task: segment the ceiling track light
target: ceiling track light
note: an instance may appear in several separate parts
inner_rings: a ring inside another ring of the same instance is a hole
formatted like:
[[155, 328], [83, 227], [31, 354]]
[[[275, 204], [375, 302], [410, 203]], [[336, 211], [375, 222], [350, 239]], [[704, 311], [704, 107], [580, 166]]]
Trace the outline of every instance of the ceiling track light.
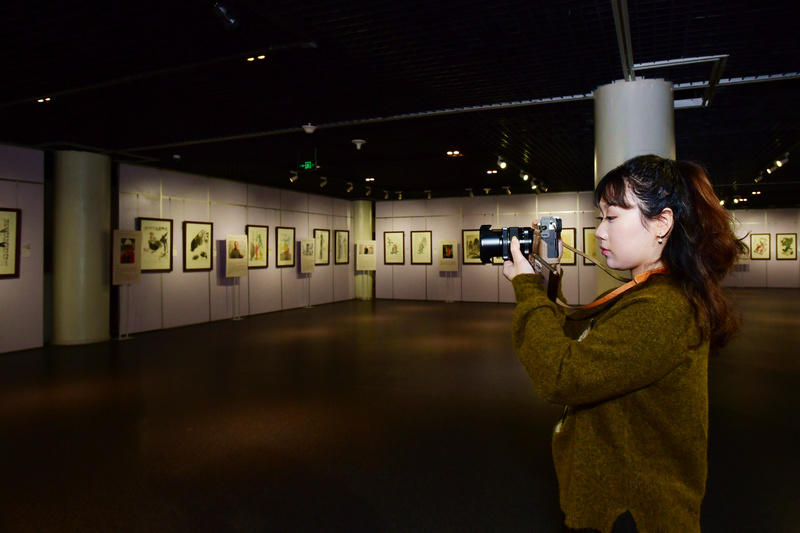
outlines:
[[488, 195], [490, 193], [491, 189], [492, 188], [485, 188], [483, 189], [486, 195]]
[[473, 188], [466, 188], [465, 190], [467, 191], [468, 195], [470, 198], [474, 198]]
[[396, 191], [397, 197], [398, 200], [402, 200], [402, 191]]
[[347, 182], [348, 187], [347, 188], [346, 192], [350, 193], [351, 192], [352, 192], [354, 187], [353, 182]]
[[759, 173], [758, 178], [757, 176], [754, 180], [754, 182], [758, 183], [762, 181], [764, 176], [764, 175], [763, 171]]
[[320, 180], [321, 178], [320, 186], [321, 188], [326, 186], [327, 184], [327, 177], [321, 177]]
[[522, 170], [520, 170], [520, 177], [524, 180], [522, 181], [526, 181], [529, 179], [529, 175]]
[[389, 191], [385, 190], [384, 193], [384, 199], [387, 200], [389, 199]]
[[431, 190], [425, 190], [424, 192], [426, 193], [427, 197], [427, 199], [431, 200]]
[[297, 171], [290, 171], [292, 175], [291, 176], [289, 179], [290, 179], [290, 182], [294, 183], [299, 178], [298, 173]]
[[507, 164], [503, 159], [503, 158], [499, 156], [497, 160], [497, 164], [501, 169], [505, 169], [507, 165]]
[[315, 126], [310, 123], [307, 124], [302, 126], [302, 130], [303, 129], [305, 133], [310, 134], [314, 133], [315, 129], [316, 131], [316, 126]]
[[213, 10], [215, 14], [219, 19], [225, 30], [230, 31], [238, 27], [240, 22], [238, 17], [227, 3], [222, 2], [218, 2], [213, 5]]
[[366, 141], [362, 139], [353, 139], [351, 142], [356, 145], [357, 150], [360, 150], [362, 146], [363, 145], [367, 142]]
[[366, 196], [370, 196], [371, 192], [371, 188], [372, 187], [368, 186], [366, 188]]
[[787, 152], [782, 159], [774, 161], [777, 167], [781, 167], [785, 164], [788, 163], [788, 152]]

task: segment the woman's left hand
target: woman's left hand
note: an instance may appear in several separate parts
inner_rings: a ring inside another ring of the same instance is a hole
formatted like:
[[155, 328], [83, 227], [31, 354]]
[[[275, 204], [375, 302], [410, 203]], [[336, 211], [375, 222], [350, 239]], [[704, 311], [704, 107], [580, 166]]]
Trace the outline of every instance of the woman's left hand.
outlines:
[[521, 253], [519, 240], [513, 236], [510, 244], [511, 260], [504, 261], [503, 268], [503, 275], [510, 281], [519, 274], [530, 274], [534, 273], [533, 267], [529, 259]]

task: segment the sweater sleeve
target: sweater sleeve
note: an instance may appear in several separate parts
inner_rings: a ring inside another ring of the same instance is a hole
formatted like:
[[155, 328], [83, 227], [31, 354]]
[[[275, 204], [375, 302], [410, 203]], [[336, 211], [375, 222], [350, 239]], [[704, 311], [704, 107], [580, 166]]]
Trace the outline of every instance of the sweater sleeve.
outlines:
[[693, 333], [693, 316], [685, 300], [668, 289], [630, 291], [597, 317], [590, 331], [580, 340], [571, 340], [564, 332], [565, 315], [546, 296], [543, 288], [534, 275], [519, 275], [512, 281], [517, 301], [512, 327], [512, 340], [518, 358], [526, 369], [537, 392], [549, 402], [568, 405], [581, 405], [605, 400], [639, 389], [656, 381], [678, 366], [687, 356], [687, 347], [697, 339]]

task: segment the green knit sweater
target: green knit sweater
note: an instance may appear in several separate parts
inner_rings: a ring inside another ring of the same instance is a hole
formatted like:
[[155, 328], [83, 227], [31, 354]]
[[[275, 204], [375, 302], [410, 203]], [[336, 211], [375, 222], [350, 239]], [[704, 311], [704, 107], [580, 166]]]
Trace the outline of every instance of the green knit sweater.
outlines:
[[699, 337], [692, 309], [679, 286], [670, 275], [656, 275], [596, 308], [567, 313], [548, 299], [538, 275], [528, 274], [514, 277], [513, 282], [517, 304], [513, 318], [512, 337], [517, 356], [527, 370], [536, 391], [548, 402], [566, 405], [564, 415], [554, 431], [552, 448], [566, 524], [572, 528], [593, 528], [609, 533], [616, 517], [630, 510], [641, 532], [700, 532], [699, 519], [707, 472], [708, 393], [707, 388], [708, 342], [697, 345]]

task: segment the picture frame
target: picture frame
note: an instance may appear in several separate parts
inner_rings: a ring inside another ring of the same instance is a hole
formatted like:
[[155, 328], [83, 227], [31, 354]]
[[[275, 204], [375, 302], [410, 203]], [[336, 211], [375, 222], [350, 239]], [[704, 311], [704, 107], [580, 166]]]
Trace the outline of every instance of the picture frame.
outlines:
[[411, 264], [416, 264], [431, 265], [433, 261], [432, 244], [432, 231], [427, 230], [423, 231], [410, 231], [411, 245]]
[[0, 208], [0, 246], [0, 278], [18, 278], [20, 275], [20, 260], [21, 218], [21, 210], [16, 208]]
[[[597, 260], [597, 253], [598, 249], [597, 240], [595, 236], [596, 228], [594, 227], [585, 227], [583, 230], [583, 252], [596, 260]], [[590, 266], [596, 266], [593, 262], [584, 257], [583, 260], [583, 265]]]
[[295, 227], [276, 227], [276, 268], [286, 268], [295, 266], [296, 245], [295, 242]]
[[770, 243], [770, 234], [750, 234], [750, 260], [768, 260], [771, 258]]
[[314, 265], [329, 265], [330, 261], [329, 254], [330, 256], [330, 231], [327, 229], [314, 229], [313, 232], [315, 246]]
[[797, 260], [797, 233], [776, 233], [776, 260]]
[[248, 276], [249, 246], [247, 234], [235, 235], [228, 234], [225, 239], [225, 277], [230, 278], [243, 277]]
[[451, 272], [458, 271], [457, 244], [457, 240], [438, 241], [438, 259], [439, 271], [446, 272]]
[[138, 284], [141, 280], [141, 262], [142, 254], [138, 252], [142, 244], [142, 231], [118, 230], [113, 230], [111, 247], [112, 285]]
[[245, 227], [248, 243], [248, 268], [253, 269], [268, 268], [268, 235], [269, 227], [260, 225], [246, 225]]
[[138, 220], [139, 230], [142, 234], [140, 251], [142, 272], [171, 272], [173, 268], [173, 219], [141, 217]]
[[213, 223], [209, 222], [187, 221], [183, 221], [183, 272], [206, 271], [211, 271], [213, 268]]
[[[576, 228], [563, 228], [561, 232], [561, 238], [564, 244], [568, 245], [575, 248]], [[560, 261], [561, 266], [567, 265], [567, 266], [576, 264], [576, 254], [572, 251], [564, 247]]]
[[349, 230], [335, 230], [334, 234], [335, 240], [334, 264], [349, 264], [350, 259], [349, 236]]
[[482, 264], [480, 256], [480, 230], [476, 229], [462, 229], [462, 263], [466, 265], [469, 264]]
[[384, 231], [384, 264], [397, 265], [404, 264], [404, 232], [392, 231]]

